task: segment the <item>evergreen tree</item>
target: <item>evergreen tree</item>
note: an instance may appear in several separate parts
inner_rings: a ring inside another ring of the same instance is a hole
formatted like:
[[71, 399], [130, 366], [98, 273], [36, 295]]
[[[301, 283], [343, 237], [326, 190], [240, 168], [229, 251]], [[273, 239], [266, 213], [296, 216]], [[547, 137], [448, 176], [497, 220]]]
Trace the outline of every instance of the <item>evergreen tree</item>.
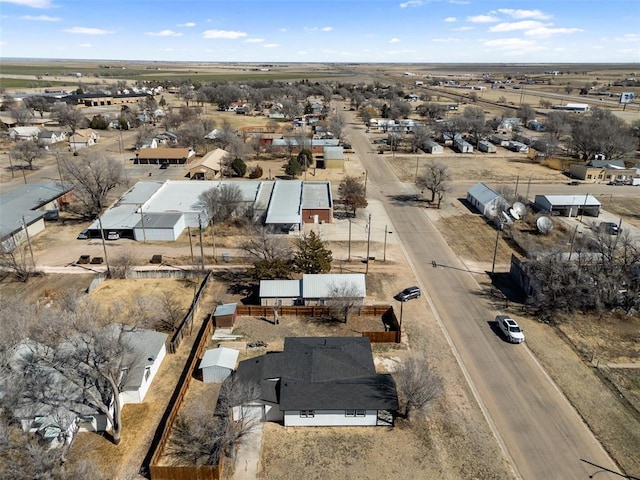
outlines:
[[244, 161], [240, 158], [236, 157], [233, 161], [231, 165], [231, 167], [236, 176], [242, 177], [246, 174], [247, 168], [247, 167]]
[[298, 161], [295, 157], [291, 157], [286, 167], [285, 168], [285, 172], [288, 176], [289, 175], [295, 179], [302, 171], [302, 167], [301, 167], [299, 162]]
[[312, 230], [309, 234], [305, 234], [296, 239], [295, 244], [297, 251], [294, 256], [294, 265], [296, 270], [302, 273], [314, 274], [327, 273], [331, 271], [332, 254], [331, 250], [327, 249], [319, 236]]

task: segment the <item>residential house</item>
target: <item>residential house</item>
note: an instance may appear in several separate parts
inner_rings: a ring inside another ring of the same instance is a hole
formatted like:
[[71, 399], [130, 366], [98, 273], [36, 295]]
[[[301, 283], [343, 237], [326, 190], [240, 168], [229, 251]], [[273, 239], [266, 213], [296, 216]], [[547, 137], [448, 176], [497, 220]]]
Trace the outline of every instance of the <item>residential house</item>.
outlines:
[[212, 180], [221, 176], [221, 173], [225, 164], [230, 157], [229, 152], [219, 148], [207, 153], [200, 159], [190, 164], [187, 176], [193, 180]]
[[318, 168], [337, 169], [344, 169], [344, 150], [343, 146], [325, 146], [323, 150], [323, 158], [317, 160]]
[[473, 146], [462, 138], [461, 136], [456, 135], [454, 138], [453, 144], [455, 149], [460, 153], [473, 153]]
[[482, 140], [478, 142], [478, 150], [482, 152], [489, 153], [496, 153], [497, 149], [495, 145], [490, 142], [486, 140]]
[[67, 133], [63, 131], [59, 131], [41, 130], [38, 136], [38, 140], [42, 142], [43, 144], [47, 145], [51, 145], [67, 140]]
[[11, 249], [27, 240], [27, 234], [32, 238], [45, 229], [45, 219], [57, 219], [59, 211], [65, 200], [65, 196], [72, 190], [72, 185], [53, 182], [41, 183], [27, 184], [0, 194], [0, 242], [3, 248]]
[[69, 137], [69, 141], [70, 149], [74, 151], [84, 148], [90, 147], [96, 143], [99, 138], [99, 136], [94, 130], [90, 129], [79, 129]]
[[594, 183], [608, 182], [614, 182], [633, 183], [633, 179], [639, 177], [638, 173], [636, 168], [626, 168], [625, 164], [623, 160], [593, 160], [587, 164], [570, 164], [570, 174], [575, 178], [586, 181], [590, 181]]
[[286, 426], [365, 426], [392, 425], [393, 417], [390, 412], [398, 411], [398, 401], [395, 383], [391, 375], [376, 373], [369, 339], [365, 337], [286, 337], [284, 343], [284, 351], [272, 352], [240, 362], [236, 375], [239, 381], [259, 385], [260, 395], [256, 400], [233, 406], [234, 419], [245, 418], [281, 422]]
[[17, 126], [10, 129], [8, 134], [10, 139], [14, 141], [21, 140], [28, 140], [33, 141], [37, 140], [41, 131], [39, 127], [31, 126]]
[[422, 148], [426, 153], [435, 154], [440, 154], [444, 153], [444, 149], [443, 146], [436, 142], [431, 140], [428, 141], [427, 141], [423, 144]]
[[261, 280], [259, 290], [260, 301], [262, 306], [287, 305], [305, 305], [310, 306], [325, 305], [329, 299], [348, 292], [350, 296], [354, 295], [357, 303], [363, 305], [366, 297], [366, 283], [364, 274], [304, 274], [301, 280]]
[[[101, 398], [104, 392], [99, 392], [96, 386], [89, 387], [93, 392], [87, 391], [43, 362], [37, 362], [31, 368], [35, 375], [41, 374], [47, 377], [46, 391], [40, 393], [43, 398], [34, 400], [29, 392], [24, 392], [25, 401], [18, 401], [14, 414], [20, 420], [24, 430], [38, 433], [55, 444], [70, 443], [76, 431], [106, 431], [111, 427], [108, 417], [97, 407], [94, 398]], [[128, 351], [124, 360], [130, 367], [123, 372], [123, 384], [120, 390], [120, 405], [142, 402], [166, 354], [165, 343], [169, 335], [145, 329], [136, 329], [122, 333], [122, 339]], [[33, 353], [38, 352], [37, 358], [57, 355], [55, 350], [27, 340], [16, 345], [12, 359], [11, 368], [20, 369]], [[105, 328], [105, 335], [120, 335], [120, 326], [112, 325]], [[58, 346], [57, 351], [79, 348], [73, 340]], [[114, 399], [102, 398], [112, 412], [115, 404]], [[80, 341], [81, 348], [90, 348], [91, 344]]]

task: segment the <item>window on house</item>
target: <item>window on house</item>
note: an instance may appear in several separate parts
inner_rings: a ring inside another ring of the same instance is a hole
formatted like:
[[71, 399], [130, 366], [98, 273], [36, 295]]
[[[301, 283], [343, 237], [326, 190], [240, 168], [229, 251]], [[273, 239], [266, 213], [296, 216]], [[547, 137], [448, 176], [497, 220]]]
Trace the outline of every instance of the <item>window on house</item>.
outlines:
[[345, 410], [345, 416], [348, 417], [355, 417], [356, 415], [356, 410], [352, 409], [349, 409]]
[[590, 179], [588, 180], [592, 179], [592, 175], [590, 174], [588, 174], [587, 177], [587, 179]]
[[362, 409], [358, 409], [355, 411], [356, 417], [365, 417], [366, 415], [366, 410]]
[[315, 411], [313, 410], [301, 410], [300, 413], [300, 417], [303, 418], [311, 418], [315, 417]]

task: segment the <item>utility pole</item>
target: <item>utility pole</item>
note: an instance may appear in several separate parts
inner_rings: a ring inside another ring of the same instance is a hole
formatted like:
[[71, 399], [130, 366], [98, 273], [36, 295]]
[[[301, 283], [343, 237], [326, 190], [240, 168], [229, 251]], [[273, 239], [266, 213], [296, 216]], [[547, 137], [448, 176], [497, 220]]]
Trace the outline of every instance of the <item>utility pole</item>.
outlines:
[[519, 175], [517, 175], [516, 178], [516, 183], [514, 195], [514, 196], [517, 201], [517, 195], [519, 183]]
[[193, 248], [192, 239], [190, 231], [190, 227], [188, 227], [188, 233], [190, 249], [191, 259], [191, 265], [195, 264], [194, 263], [194, 255]]
[[213, 259], [216, 264], [217, 262], [216, 251], [215, 236], [214, 227], [214, 223], [215, 222], [211, 221], [211, 229], [212, 245]]
[[416, 165], [415, 170], [414, 183], [417, 183], [418, 169], [419, 163], [418, 165], [419, 157], [416, 157]]
[[366, 266], [365, 275], [368, 274], [369, 266], [370, 245], [371, 229], [371, 214], [369, 214], [368, 218], [368, 222], [367, 226], [368, 230], [367, 243]]
[[497, 253], [498, 245], [500, 230], [501, 223], [498, 223], [497, 228], [497, 232], [494, 250], [492, 266], [492, 275], [495, 271], [495, 266]]
[[347, 261], [350, 261], [351, 249], [351, 220], [349, 217], [349, 226], [348, 245], [348, 257]]
[[24, 214], [22, 217], [23, 225], [26, 235], [31, 258], [33, 267], [35, 271], [35, 261], [30, 238], [27, 225], [26, 224]]
[[100, 231], [101, 238], [103, 249], [107, 271], [107, 278], [110, 278], [111, 276], [110, 268], [108, 259], [106, 246], [103, 227], [100, 215], [98, 215], [98, 220]]
[[202, 235], [202, 227], [201, 216], [202, 215], [198, 214], [199, 232], [200, 245], [201, 259], [201, 267], [204, 272], [205, 267], [204, 258], [204, 253]]
[[388, 229], [386, 224], [385, 227], [384, 238], [383, 257], [383, 262], [386, 262], [386, 253], [387, 237]]

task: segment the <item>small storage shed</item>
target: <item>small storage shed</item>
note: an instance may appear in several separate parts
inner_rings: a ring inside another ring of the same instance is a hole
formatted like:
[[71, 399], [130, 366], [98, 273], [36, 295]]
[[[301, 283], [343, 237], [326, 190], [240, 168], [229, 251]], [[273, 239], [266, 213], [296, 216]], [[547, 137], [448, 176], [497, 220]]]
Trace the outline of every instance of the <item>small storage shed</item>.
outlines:
[[238, 350], [222, 347], [206, 350], [202, 359], [199, 367], [202, 371], [203, 383], [222, 383], [232, 372], [235, 368], [239, 354]]
[[214, 327], [233, 327], [237, 316], [237, 303], [233, 303], [231, 304], [226, 304], [218, 305], [215, 310], [213, 314]]

